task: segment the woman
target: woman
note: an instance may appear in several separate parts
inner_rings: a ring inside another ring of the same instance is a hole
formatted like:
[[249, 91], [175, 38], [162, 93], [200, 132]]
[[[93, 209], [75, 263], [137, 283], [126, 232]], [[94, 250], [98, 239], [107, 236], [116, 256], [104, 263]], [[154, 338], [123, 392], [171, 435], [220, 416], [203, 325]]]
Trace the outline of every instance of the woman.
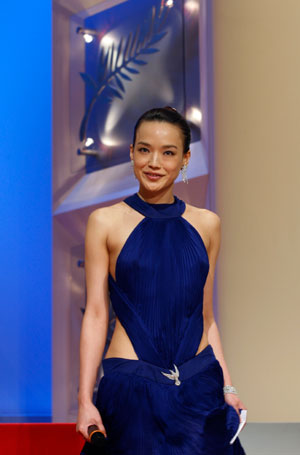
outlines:
[[[77, 430], [88, 440], [87, 426], [94, 424], [106, 435], [110, 454], [162, 454], [241, 455], [245, 454], [238, 437], [232, 445], [230, 441], [240, 421], [239, 410], [246, 409], [232, 386], [231, 378], [224, 358], [219, 332], [214, 317], [212, 300], [214, 275], [220, 243], [220, 218], [216, 213], [187, 204], [173, 195], [174, 183], [181, 169], [184, 182], [186, 169], [190, 158], [190, 129], [185, 119], [172, 107], [152, 109], [144, 113], [135, 125], [133, 143], [130, 147], [130, 156], [134, 173], [139, 182], [139, 191], [116, 204], [93, 211], [88, 219], [85, 248], [87, 303], [82, 325], [80, 345], [80, 381], [78, 398], [79, 404]], [[116, 325], [110, 345], [102, 362], [104, 373], [99, 383], [96, 405], [91, 402], [98, 367], [102, 359], [107, 333], [109, 310], [108, 290], [116, 315]]]

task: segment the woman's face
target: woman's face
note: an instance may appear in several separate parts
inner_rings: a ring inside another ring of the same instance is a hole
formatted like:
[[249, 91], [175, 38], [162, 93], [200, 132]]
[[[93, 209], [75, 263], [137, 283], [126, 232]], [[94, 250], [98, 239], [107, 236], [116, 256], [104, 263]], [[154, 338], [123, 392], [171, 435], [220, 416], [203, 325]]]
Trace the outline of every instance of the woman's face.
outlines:
[[171, 186], [178, 175], [183, 164], [187, 164], [190, 156], [190, 151], [183, 155], [183, 150], [184, 144], [181, 129], [177, 126], [164, 121], [143, 121], [137, 129], [136, 136], [135, 146], [130, 145], [130, 158], [134, 160], [134, 172], [142, 187], [150, 191], [157, 191]]

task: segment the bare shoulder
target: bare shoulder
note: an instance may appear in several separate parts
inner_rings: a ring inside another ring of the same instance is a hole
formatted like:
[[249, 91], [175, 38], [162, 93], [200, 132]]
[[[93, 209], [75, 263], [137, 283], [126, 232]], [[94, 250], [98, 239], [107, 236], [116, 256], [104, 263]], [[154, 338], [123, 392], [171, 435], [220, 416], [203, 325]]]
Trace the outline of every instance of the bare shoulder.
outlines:
[[204, 241], [208, 251], [218, 250], [220, 244], [221, 228], [221, 222], [220, 218], [218, 214], [208, 209], [196, 207], [189, 204], [186, 204], [187, 211], [186, 212], [189, 219], [196, 228], [202, 237]]
[[89, 214], [87, 226], [88, 228], [92, 226], [103, 231], [108, 232], [120, 219], [123, 215], [126, 209], [126, 205], [122, 201], [108, 206], [98, 208], [94, 210]]
[[190, 215], [196, 218], [201, 222], [203, 223], [205, 228], [210, 229], [218, 229], [220, 226], [221, 220], [218, 214], [208, 209], [204, 208], [200, 208], [186, 203], [187, 211]]

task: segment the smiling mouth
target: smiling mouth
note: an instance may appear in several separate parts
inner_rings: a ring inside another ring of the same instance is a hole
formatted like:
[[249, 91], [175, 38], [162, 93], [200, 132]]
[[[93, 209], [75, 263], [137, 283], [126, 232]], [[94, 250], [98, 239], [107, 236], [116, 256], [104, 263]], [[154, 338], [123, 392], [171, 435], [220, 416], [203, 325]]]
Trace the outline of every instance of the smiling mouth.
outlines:
[[162, 175], [160, 174], [148, 172], [145, 172], [145, 176], [146, 174], [147, 176], [155, 178], [156, 177], [161, 177]]

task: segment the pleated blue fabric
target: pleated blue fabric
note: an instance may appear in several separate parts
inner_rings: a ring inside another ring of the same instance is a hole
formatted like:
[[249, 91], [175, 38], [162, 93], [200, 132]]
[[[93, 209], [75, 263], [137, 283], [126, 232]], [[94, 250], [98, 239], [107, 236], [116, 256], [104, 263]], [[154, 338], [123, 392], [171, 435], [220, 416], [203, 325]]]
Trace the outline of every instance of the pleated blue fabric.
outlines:
[[245, 455], [238, 437], [231, 446], [230, 441], [239, 424], [239, 417], [234, 408], [225, 402], [223, 392], [224, 379], [222, 370], [210, 344], [196, 356], [203, 332], [203, 290], [209, 270], [209, 260], [205, 245], [198, 231], [182, 216], [186, 207], [184, 201], [175, 196], [172, 204], [152, 204], [145, 201], [136, 193], [123, 200], [131, 207], [145, 216], [129, 235], [117, 259], [115, 273], [116, 279], [109, 275], [109, 288], [111, 301], [116, 314], [127, 333], [139, 360], [114, 357], [102, 360], [104, 374], [99, 383], [96, 405], [99, 410], [108, 436], [107, 441], [108, 453], [115, 455]]

